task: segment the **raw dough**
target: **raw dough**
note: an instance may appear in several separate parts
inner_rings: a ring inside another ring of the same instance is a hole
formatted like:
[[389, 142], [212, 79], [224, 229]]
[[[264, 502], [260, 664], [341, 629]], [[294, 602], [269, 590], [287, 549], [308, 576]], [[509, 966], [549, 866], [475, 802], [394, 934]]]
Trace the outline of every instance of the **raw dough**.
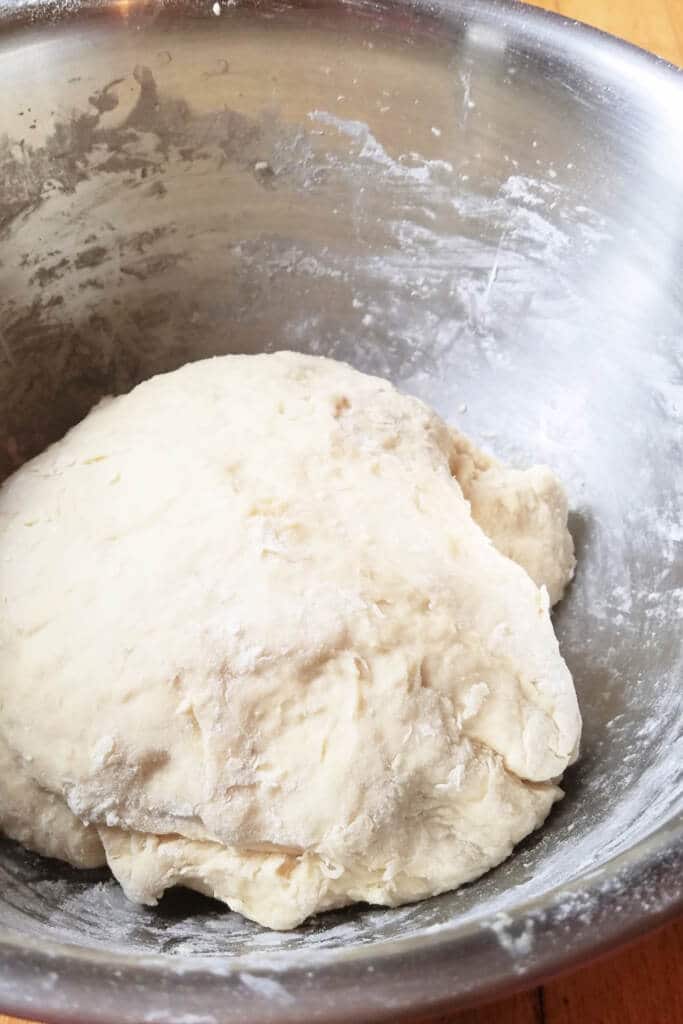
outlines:
[[153, 905], [167, 887], [181, 884], [216, 896], [250, 918], [277, 929], [293, 928], [314, 912], [360, 900], [391, 906], [454, 888], [508, 857], [513, 845], [541, 823], [561, 793], [556, 782], [577, 754], [581, 722], [572, 682], [552, 629], [546, 585], [556, 598], [574, 569], [564, 495], [549, 470], [509, 471], [477, 452], [423, 404], [341, 363], [292, 353], [210, 359], [152, 379], [122, 398], [103, 401], [63, 439], [9, 478], [0, 494], [0, 824], [7, 834], [40, 851], [86, 867], [107, 861], [130, 898]]
[[534, 466], [527, 470], [512, 469], [477, 450], [467, 438], [452, 431], [454, 451], [451, 457], [451, 467], [470, 506], [472, 516], [501, 552], [522, 566], [538, 586], [546, 586], [552, 606], [562, 598], [566, 584], [573, 576], [575, 564], [573, 540], [567, 528], [568, 508], [566, 494], [554, 474], [546, 466]]

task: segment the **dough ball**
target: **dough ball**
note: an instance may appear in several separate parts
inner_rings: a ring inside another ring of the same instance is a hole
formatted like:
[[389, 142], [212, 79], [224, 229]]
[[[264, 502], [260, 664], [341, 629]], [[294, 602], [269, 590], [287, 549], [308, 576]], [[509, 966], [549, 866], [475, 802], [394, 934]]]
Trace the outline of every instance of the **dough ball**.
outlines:
[[338, 362], [291, 353], [205, 360], [147, 381], [124, 397], [103, 401], [59, 442], [16, 472], [0, 490], [0, 827], [36, 850], [85, 866], [107, 862], [131, 899], [153, 905], [169, 886], [184, 885], [215, 896], [250, 918], [276, 929], [293, 928], [315, 912], [359, 901], [392, 906], [454, 888], [503, 860], [521, 838], [539, 825], [561, 793], [556, 782], [578, 751], [580, 720], [574, 689], [551, 626], [546, 585], [556, 597], [573, 568], [564, 497], [548, 470], [515, 475], [482, 456], [422, 403]]

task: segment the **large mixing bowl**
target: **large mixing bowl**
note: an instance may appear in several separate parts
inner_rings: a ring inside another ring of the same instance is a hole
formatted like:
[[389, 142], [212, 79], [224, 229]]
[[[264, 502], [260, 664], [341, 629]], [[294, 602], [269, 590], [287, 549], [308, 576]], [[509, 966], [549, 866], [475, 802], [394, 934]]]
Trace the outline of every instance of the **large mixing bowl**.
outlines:
[[125, 391], [142, 378], [209, 354], [289, 348], [337, 356], [421, 396], [478, 440], [514, 462], [549, 462], [568, 485], [579, 561], [577, 579], [554, 619], [586, 719], [581, 761], [566, 777], [567, 796], [544, 827], [497, 870], [460, 891], [396, 910], [361, 907], [322, 916], [290, 934], [270, 933], [201, 897], [172, 894], [155, 910], [130, 905], [106, 873], [88, 875], [26, 853], [8, 840], [0, 845], [0, 1008], [51, 1020], [162, 1024], [396, 1018], [400, 1011], [467, 1004], [567, 967], [672, 915], [683, 899], [681, 711], [682, 617], [683, 79], [671, 66], [588, 29], [506, 2], [284, 2], [165, 4], [119, 0], [88, 6], [60, 2], [52, 6], [0, 6], [0, 461], [5, 475], [79, 419], [102, 394]]

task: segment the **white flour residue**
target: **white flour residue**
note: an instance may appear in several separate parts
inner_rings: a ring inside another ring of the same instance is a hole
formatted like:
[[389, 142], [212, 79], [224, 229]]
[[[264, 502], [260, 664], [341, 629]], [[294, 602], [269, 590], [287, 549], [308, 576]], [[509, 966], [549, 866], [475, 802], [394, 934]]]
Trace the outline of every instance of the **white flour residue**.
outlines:
[[561, 197], [562, 189], [557, 185], [544, 180], [523, 175], [511, 175], [504, 183], [501, 188], [501, 192], [507, 199], [517, 202], [521, 202], [534, 207], [543, 207]]
[[239, 975], [240, 982], [251, 991], [273, 1002], [283, 1005], [291, 1005], [296, 1002], [295, 998], [282, 983], [276, 979], [261, 975], [257, 975], [242, 971]]
[[501, 946], [514, 959], [514, 969], [516, 973], [524, 973], [524, 958], [528, 956], [532, 949], [534, 938], [534, 924], [533, 919], [528, 919], [522, 923], [521, 929], [508, 913], [500, 912], [493, 917], [488, 926], [495, 934]]
[[384, 174], [413, 181], [419, 184], [427, 184], [435, 171], [439, 170], [451, 174], [454, 169], [449, 162], [441, 160], [424, 161], [418, 154], [412, 153], [398, 159], [393, 159], [364, 122], [341, 118], [329, 112], [321, 110], [314, 110], [307, 115], [311, 121], [333, 128], [354, 141], [358, 147], [357, 157], [368, 164], [373, 165]]

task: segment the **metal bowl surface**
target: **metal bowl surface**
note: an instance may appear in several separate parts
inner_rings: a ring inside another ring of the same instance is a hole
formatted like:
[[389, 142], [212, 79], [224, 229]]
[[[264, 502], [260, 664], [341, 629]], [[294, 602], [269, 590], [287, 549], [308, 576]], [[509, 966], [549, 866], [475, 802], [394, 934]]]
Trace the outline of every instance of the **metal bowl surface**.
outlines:
[[0, 842], [0, 1009], [52, 1021], [177, 1024], [395, 1019], [404, 1011], [433, 1012], [490, 998], [577, 963], [670, 917], [683, 903], [681, 697], [683, 430], [683, 74], [600, 33], [513, 3], [490, 0], [265, 2], [144, 3], [135, 1], [0, 3], [0, 467], [3, 476], [74, 424], [102, 394], [124, 391], [151, 374], [214, 353], [292, 348], [340, 357], [416, 393], [502, 458], [549, 463], [568, 484], [579, 563], [577, 578], [555, 617], [563, 651], [574, 674], [585, 720], [582, 759], [566, 778], [567, 795], [547, 824], [498, 869], [461, 891], [393, 911], [360, 907], [323, 916], [291, 934], [269, 933], [210, 902], [179, 893], [154, 910], [133, 907], [104, 873], [89, 877]]

